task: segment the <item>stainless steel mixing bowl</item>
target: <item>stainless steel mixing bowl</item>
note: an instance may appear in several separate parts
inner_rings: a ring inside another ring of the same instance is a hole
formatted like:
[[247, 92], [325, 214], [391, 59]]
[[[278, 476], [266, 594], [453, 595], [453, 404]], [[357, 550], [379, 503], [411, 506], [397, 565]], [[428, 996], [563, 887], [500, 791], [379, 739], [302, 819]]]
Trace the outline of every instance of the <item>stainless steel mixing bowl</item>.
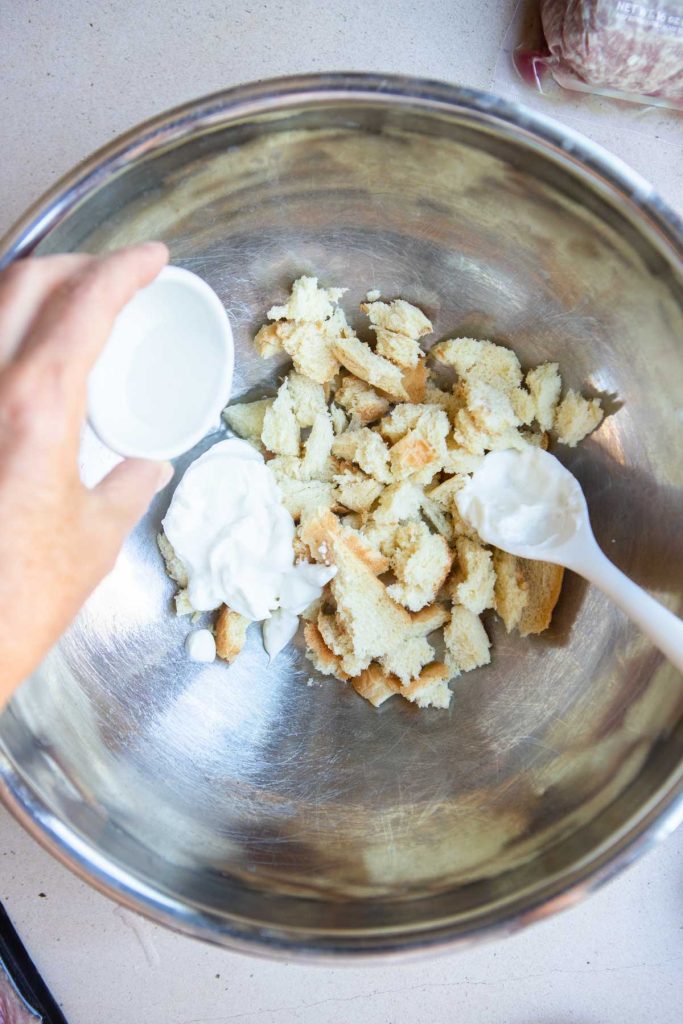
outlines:
[[[233, 667], [192, 665], [181, 651], [187, 622], [175, 620], [154, 537], [170, 496], [165, 492], [130, 538], [114, 571], [1, 719], [3, 798], [24, 823], [54, 853], [107, 893], [176, 928], [224, 944], [274, 952], [361, 953], [424, 948], [526, 923], [571, 902], [681, 820], [683, 809], [682, 679], [600, 594], [568, 575], [551, 631], [534, 639], [507, 635], [492, 615], [493, 663], [456, 681], [452, 711], [419, 711], [399, 700], [374, 711], [345, 685], [318, 677], [297, 645], [269, 667], [256, 631]], [[237, 343], [236, 395], [267, 392], [282, 367], [255, 359], [250, 340], [266, 309], [302, 271], [350, 288], [345, 306], [352, 311], [368, 287], [416, 301], [433, 317], [436, 338], [462, 333], [510, 342], [527, 364], [558, 359], [566, 384], [604, 395], [612, 414], [585, 445], [561, 453], [585, 487], [599, 541], [618, 565], [671, 607], [680, 609], [683, 368], [682, 227], [642, 179], [586, 140], [548, 120], [491, 97], [431, 82], [342, 75], [262, 83], [201, 100], [138, 129], [79, 167], [4, 240], [2, 261], [25, 251], [102, 250], [152, 236], [168, 242], [174, 262], [204, 275], [228, 305]], [[101, 473], [104, 455], [90, 443], [82, 456], [87, 475]]]

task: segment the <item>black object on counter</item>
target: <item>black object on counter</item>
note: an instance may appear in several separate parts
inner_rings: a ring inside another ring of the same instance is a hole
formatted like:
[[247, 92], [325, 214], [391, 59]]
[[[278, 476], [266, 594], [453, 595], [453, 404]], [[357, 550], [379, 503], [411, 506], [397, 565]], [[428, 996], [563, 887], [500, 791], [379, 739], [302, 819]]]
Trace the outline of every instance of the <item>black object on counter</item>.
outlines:
[[66, 1020], [26, 950], [4, 908], [0, 905], [0, 1024], [63, 1024], [67, 1024]]

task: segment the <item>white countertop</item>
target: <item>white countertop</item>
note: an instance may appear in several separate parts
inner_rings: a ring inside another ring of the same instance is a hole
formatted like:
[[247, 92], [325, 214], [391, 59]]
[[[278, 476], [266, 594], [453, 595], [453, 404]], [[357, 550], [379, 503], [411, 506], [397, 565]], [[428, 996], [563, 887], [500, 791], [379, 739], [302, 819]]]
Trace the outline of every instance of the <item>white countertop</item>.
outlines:
[[[70, 1024], [284, 1024], [451, 1024], [680, 1024], [683, 958], [682, 868], [683, 829], [588, 901], [513, 938], [422, 962], [334, 968], [272, 963], [229, 953], [173, 934], [119, 908], [76, 879], [36, 845], [4, 812], [0, 812], [0, 896]], [[639, 109], [617, 111], [593, 103], [556, 105], [520, 91], [501, 51], [515, 8], [514, 0], [389, 0], [374, 5], [358, 0], [240, 0], [177, 2], [80, 0], [22, 3], [0, 5], [0, 121], [3, 137], [0, 171], [0, 233], [44, 190], [79, 159], [144, 118], [192, 98], [241, 81], [303, 71], [341, 69], [393, 71], [445, 79], [523, 99], [567, 121], [622, 157], [652, 181], [670, 203], [683, 206], [683, 165], [673, 117]]]

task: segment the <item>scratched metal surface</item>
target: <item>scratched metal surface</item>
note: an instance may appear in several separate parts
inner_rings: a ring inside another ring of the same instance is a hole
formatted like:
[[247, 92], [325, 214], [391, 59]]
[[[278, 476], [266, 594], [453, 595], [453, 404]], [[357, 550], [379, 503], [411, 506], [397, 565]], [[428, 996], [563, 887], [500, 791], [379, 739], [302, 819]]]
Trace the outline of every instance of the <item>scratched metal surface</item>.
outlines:
[[[680, 768], [683, 691], [675, 672], [602, 596], [569, 573], [551, 629], [539, 638], [508, 637], [492, 614], [486, 621], [493, 640], [493, 664], [456, 680], [451, 711], [421, 711], [396, 700], [375, 711], [343, 684], [318, 676], [297, 642], [269, 667], [256, 627], [235, 665], [193, 666], [182, 654], [187, 620], [176, 620], [154, 538], [172, 491], [161, 494], [129, 540], [113, 572], [1, 721], [2, 742], [28, 788], [88, 846], [81, 868], [115, 889], [119, 872], [153, 893], [137, 904], [179, 925], [226, 942], [241, 938], [347, 949], [413, 944], [420, 933], [454, 937], [519, 912], [580, 878], [583, 864], [616, 846]], [[284, 112], [193, 136], [170, 151], [154, 154], [103, 186], [47, 236], [40, 250], [104, 249], [151, 236], [168, 241], [174, 262], [198, 272], [216, 289], [229, 310], [237, 344], [235, 395], [272, 391], [283, 365], [257, 359], [249, 343], [267, 308], [302, 271], [350, 289], [343, 302], [350, 315], [369, 287], [423, 306], [435, 323], [435, 338], [467, 333], [511, 343], [526, 364], [557, 359], [566, 383], [604, 396], [612, 415], [580, 450], [560, 452], [585, 487], [598, 540], [622, 569], [674, 608], [681, 608], [682, 369], [680, 289], [666, 263], [612, 199], [523, 142], [461, 118], [340, 102], [320, 111]], [[84, 439], [83, 474], [94, 480], [109, 462], [92, 437]], [[177, 463], [179, 473], [219, 432]]]

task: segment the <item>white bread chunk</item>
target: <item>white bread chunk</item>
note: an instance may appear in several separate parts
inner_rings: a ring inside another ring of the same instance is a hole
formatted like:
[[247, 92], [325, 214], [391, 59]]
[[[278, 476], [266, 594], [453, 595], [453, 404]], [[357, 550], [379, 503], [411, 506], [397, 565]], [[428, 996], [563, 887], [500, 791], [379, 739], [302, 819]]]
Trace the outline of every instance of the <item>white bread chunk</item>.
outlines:
[[596, 428], [602, 420], [604, 415], [600, 399], [596, 398], [587, 400], [575, 391], [570, 389], [559, 404], [555, 413], [554, 428], [559, 442], [574, 447]]
[[401, 685], [401, 681], [378, 664], [374, 662], [356, 678], [350, 681], [356, 692], [377, 708], [393, 695], [398, 695], [421, 708], [433, 707], [443, 709], [449, 706], [452, 695], [448, 687], [449, 671], [443, 663], [434, 662], [422, 669], [418, 677], [412, 680], [406, 685]]
[[454, 506], [457, 494], [464, 486], [467, 482], [468, 478], [466, 474], [456, 474], [444, 480], [435, 486], [429, 489], [426, 493], [429, 498], [439, 504], [446, 510], [450, 512]]
[[496, 610], [503, 620], [507, 631], [517, 629], [521, 636], [540, 633], [549, 626], [555, 606], [560, 594], [564, 571], [562, 567], [542, 562], [522, 559], [501, 551], [494, 551], [494, 562], [496, 573]]
[[274, 399], [269, 398], [251, 402], [239, 403], [226, 407], [223, 411], [222, 417], [232, 431], [240, 437], [247, 440], [258, 448], [262, 448], [261, 437], [266, 411], [272, 406]]
[[521, 386], [510, 391], [508, 395], [512, 408], [520, 424], [525, 425], [530, 425], [534, 420], [536, 413], [536, 404], [531, 394]]
[[379, 429], [383, 437], [389, 442], [393, 444], [400, 440], [411, 430], [415, 427], [423, 413], [430, 407], [427, 403], [406, 403], [396, 404], [389, 414], [384, 416], [379, 424]]
[[348, 375], [343, 378], [341, 385], [335, 394], [335, 402], [357, 418], [360, 424], [367, 425], [376, 421], [386, 414], [389, 408], [389, 401], [364, 381], [352, 375]]
[[446, 454], [444, 461], [443, 469], [444, 473], [456, 475], [461, 474], [471, 474], [478, 468], [483, 458], [483, 454], [474, 454], [456, 443], [453, 437], [447, 439]]
[[542, 431], [548, 431], [552, 429], [556, 410], [560, 396], [562, 383], [558, 363], [544, 363], [529, 371], [526, 376], [526, 385], [534, 403], [534, 417]]
[[342, 408], [334, 402], [332, 402], [329, 409], [335, 435], [343, 433], [348, 428], [348, 420], [346, 414]]
[[304, 627], [304, 634], [306, 645], [306, 652], [307, 656], [316, 669], [323, 675], [333, 676], [342, 681], [346, 681], [349, 677], [344, 671], [341, 665], [341, 659], [330, 650], [325, 643], [316, 622], [307, 622]]
[[460, 605], [453, 605], [451, 618], [444, 630], [444, 639], [447, 651], [446, 663], [454, 677], [490, 662], [490, 641], [480, 618], [470, 610]]
[[187, 571], [185, 566], [176, 554], [175, 550], [162, 530], [157, 536], [157, 544], [165, 563], [165, 567], [167, 575], [178, 584], [181, 589], [186, 588], [189, 582]]
[[392, 484], [385, 488], [381, 495], [372, 517], [374, 524], [394, 524], [406, 520], [416, 518], [419, 514], [423, 498], [423, 491], [418, 485], [411, 481], [407, 480]]
[[433, 331], [432, 323], [419, 308], [402, 299], [396, 299], [388, 303], [377, 301], [361, 304], [361, 310], [369, 317], [371, 325], [400, 334], [412, 339], [417, 339], [426, 335]]
[[380, 664], [390, 673], [394, 674], [400, 681], [402, 685], [406, 685], [419, 675], [424, 666], [430, 663], [434, 657], [434, 650], [424, 636], [405, 639], [401, 644], [384, 655], [380, 660]]
[[528, 585], [525, 579], [519, 559], [512, 555], [496, 548], [493, 554], [494, 569], [496, 574], [495, 593], [495, 609], [502, 619], [508, 633], [519, 626], [522, 614], [529, 600]]
[[323, 384], [317, 382], [294, 370], [287, 375], [288, 386], [295, 415], [301, 428], [312, 427], [318, 414], [326, 414], [328, 410]]
[[326, 410], [316, 414], [310, 433], [304, 444], [303, 471], [305, 476], [312, 478], [321, 478], [325, 476], [334, 437], [334, 432], [330, 416]]
[[[336, 618], [341, 628], [349, 635], [354, 652], [352, 671], [355, 672], [359, 663], [365, 667], [402, 644], [412, 623], [409, 613], [390, 598], [385, 587], [354, 548], [353, 539], [341, 526], [336, 516], [329, 512], [309, 519], [304, 524], [302, 535], [312, 553], [324, 545], [337, 569], [337, 573], [329, 585], [336, 604]], [[342, 668], [347, 671], [346, 665], [342, 658]]]
[[374, 352], [370, 347], [359, 339], [354, 337], [339, 338], [331, 345], [334, 358], [352, 374], [389, 395], [393, 400], [406, 401], [410, 399], [410, 394], [404, 382], [404, 373], [400, 367]]
[[496, 389], [507, 393], [518, 387], [522, 381], [522, 372], [519, 360], [512, 350], [487, 340], [478, 340], [471, 338], [457, 338], [436, 344], [430, 352], [434, 357], [455, 369], [459, 377], [470, 380], [478, 380]]
[[268, 311], [267, 315], [270, 320], [288, 320], [312, 323], [323, 321], [332, 316], [336, 304], [347, 289], [341, 288], [318, 288], [318, 278], [309, 276], [303, 276], [294, 281], [290, 295], [283, 305], [275, 305]]
[[383, 490], [383, 485], [374, 478], [365, 474], [360, 469], [348, 468], [337, 474], [333, 477], [337, 488], [338, 501], [341, 505], [355, 512], [366, 512], [371, 508]]
[[377, 327], [376, 332], [376, 340], [375, 351], [380, 355], [406, 370], [416, 367], [419, 360], [424, 354], [417, 340], [398, 333]]
[[266, 359], [270, 358], [283, 351], [282, 334], [284, 325], [271, 323], [261, 327], [253, 339], [253, 343], [261, 358]]
[[298, 455], [300, 448], [300, 428], [294, 410], [287, 379], [285, 379], [279, 388], [277, 396], [272, 404], [265, 411], [261, 438], [262, 442], [267, 450], [276, 454], [287, 455]]
[[452, 422], [462, 403], [460, 398], [452, 391], [446, 391], [441, 389], [432, 383], [428, 383], [426, 388], [424, 400], [425, 404], [430, 404], [437, 405], [445, 411]]
[[266, 463], [267, 468], [273, 475], [279, 488], [283, 504], [296, 522], [304, 516], [314, 514], [321, 509], [330, 509], [336, 507], [337, 501], [334, 482], [314, 479], [306, 479], [303, 470], [303, 460], [297, 459], [275, 458]]
[[420, 481], [425, 482], [441, 469], [447, 454], [446, 438], [450, 430], [450, 424], [446, 413], [436, 405], [424, 406], [414, 427], [392, 446], [390, 451], [391, 473], [394, 480], [399, 481], [417, 474]]
[[221, 605], [214, 627], [214, 632], [216, 644], [216, 653], [218, 657], [230, 663], [238, 656], [244, 645], [250, 620], [231, 609], [226, 605]]
[[334, 353], [334, 347], [339, 336], [332, 320], [321, 323], [312, 323], [304, 322], [293, 324], [287, 322], [276, 326], [281, 338], [282, 347], [292, 359], [296, 371], [313, 381], [323, 385], [329, 382], [339, 373], [340, 365]]
[[380, 434], [366, 427], [357, 430], [345, 432], [335, 437], [332, 446], [332, 452], [334, 456], [342, 460], [356, 463], [366, 473], [382, 483], [391, 483], [391, 476], [389, 470], [389, 451]]
[[454, 603], [462, 605], [477, 615], [488, 608], [493, 608], [496, 602], [495, 595], [496, 576], [491, 552], [480, 544], [465, 537], [457, 537], [456, 548], [458, 565], [452, 581], [451, 592]]
[[[466, 406], [469, 414], [478, 427], [492, 435], [503, 433], [509, 429], [520, 425], [521, 421], [515, 412], [509, 394], [502, 390], [475, 378], [467, 381], [461, 385], [465, 398]], [[457, 417], [459, 421], [460, 412]]]
[[453, 556], [448, 544], [439, 534], [432, 534], [424, 522], [410, 522], [399, 525], [394, 536], [394, 545], [391, 554], [391, 564], [398, 581], [388, 587], [388, 593], [395, 600], [415, 612], [434, 601], [439, 590], [445, 581], [451, 568]]

